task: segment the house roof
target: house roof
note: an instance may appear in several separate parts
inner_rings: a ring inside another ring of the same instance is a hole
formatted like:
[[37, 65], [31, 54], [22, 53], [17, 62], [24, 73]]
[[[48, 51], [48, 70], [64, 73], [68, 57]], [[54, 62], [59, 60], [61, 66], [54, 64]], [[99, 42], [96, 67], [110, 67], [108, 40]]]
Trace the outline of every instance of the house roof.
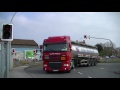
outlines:
[[34, 46], [38, 46], [38, 45], [34, 40], [30, 40], [20, 39], [13, 39], [13, 41], [11, 41], [11, 44], [14, 45], [25, 45]]

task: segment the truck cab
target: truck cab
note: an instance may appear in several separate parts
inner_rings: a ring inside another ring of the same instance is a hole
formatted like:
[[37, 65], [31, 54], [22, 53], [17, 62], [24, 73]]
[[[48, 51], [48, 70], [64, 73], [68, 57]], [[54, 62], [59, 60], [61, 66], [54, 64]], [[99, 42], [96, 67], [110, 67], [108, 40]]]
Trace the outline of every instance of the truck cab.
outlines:
[[75, 63], [71, 60], [72, 58], [71, 50], [71, 46], [70, 37], [68, 36], [55, 36], [53, 37], [49, 37], [46, 39], [44, 39], [42, 49], [42, 54], [43, 66], [43, 70], [47, 72], [52, 72], [61, 71], [70, 72], [73, 67], [74, 69], [74, 64], [72, 63]]

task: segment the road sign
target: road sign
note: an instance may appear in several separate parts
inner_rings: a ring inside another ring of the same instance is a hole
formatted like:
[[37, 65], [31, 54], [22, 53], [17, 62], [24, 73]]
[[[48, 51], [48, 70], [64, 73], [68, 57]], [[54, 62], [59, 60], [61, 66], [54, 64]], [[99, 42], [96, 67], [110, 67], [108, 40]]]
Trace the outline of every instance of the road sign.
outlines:
[[33, 50], [25, 50], [25, 58], [34, 58], [34, 55]]

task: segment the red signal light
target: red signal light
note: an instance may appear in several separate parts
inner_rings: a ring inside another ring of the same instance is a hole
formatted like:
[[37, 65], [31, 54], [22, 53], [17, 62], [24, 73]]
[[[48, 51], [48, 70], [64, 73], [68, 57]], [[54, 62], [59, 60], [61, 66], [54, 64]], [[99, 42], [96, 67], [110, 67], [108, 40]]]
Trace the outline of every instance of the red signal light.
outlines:
[[14, 47], [12, 50], [13, 54], [15, 51]]
[[40, 45], [40, 49], [44, 48], [43, 47], [43, 45]]
[[15, 48], [12, 48], [12, 55], [15, 54]]

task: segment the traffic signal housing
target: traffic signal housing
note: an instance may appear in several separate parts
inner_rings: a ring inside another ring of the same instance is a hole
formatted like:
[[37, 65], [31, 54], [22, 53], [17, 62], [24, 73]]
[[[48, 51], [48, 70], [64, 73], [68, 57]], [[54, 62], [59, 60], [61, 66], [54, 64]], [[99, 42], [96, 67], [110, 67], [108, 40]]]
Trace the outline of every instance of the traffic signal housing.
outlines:
[[87, 36], [85, 34], [84, 37], [85, 38], [87, 39]]
[[15, 54], [15, 48], [12, 48], [12, 55]]
[[12, 48], [12, 52], [15, 53], [15, 48]]
[[4, 41], [12, 41], [13, 39], [13, 24], [3, 24], [2, 31], [1, 35], [2, 33], [1, 37], [2, 35], [1, 40]]
[[42, 54], [43, 45], [40, 45], [40, 51]]

